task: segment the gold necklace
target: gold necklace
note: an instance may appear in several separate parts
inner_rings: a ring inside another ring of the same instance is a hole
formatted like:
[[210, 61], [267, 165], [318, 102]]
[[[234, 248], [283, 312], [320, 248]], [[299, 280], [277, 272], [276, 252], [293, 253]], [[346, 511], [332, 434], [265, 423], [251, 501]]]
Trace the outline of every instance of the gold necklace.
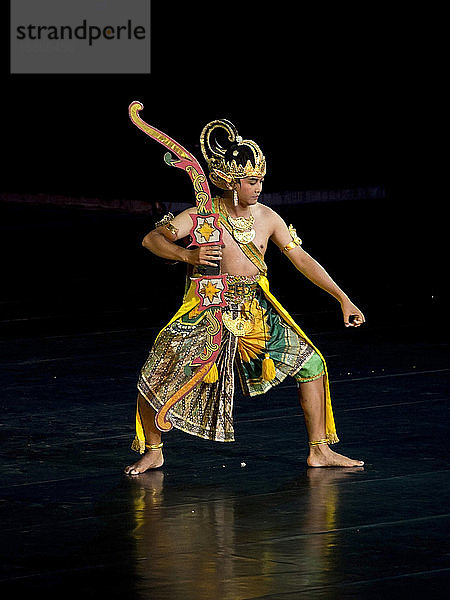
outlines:
[[255, 230], [252, 228], [254, 223], [254, 218], [252, 214], [250, 217], [240, 217], [232, 218], [228, 213], [228, 221], [233, 228], [232, 234], [234, 238], [238, 243], [245, 244], [252, 242], [255, 236]]

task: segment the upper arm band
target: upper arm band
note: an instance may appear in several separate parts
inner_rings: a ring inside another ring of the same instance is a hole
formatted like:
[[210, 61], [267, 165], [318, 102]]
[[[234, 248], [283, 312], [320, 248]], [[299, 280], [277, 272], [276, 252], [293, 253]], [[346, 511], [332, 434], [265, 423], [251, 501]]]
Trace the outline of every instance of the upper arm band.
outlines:
[[302, 242], [302, 241], [297, 235], [296, 230], [291, 223], [289, 226], [289, 233], [291, 234], [292, 240], [292, 241], [287, 244], [287, 245], [279, 249], [284, 253], [285, 253], [293, 249], [298, 246], [301, 246]]

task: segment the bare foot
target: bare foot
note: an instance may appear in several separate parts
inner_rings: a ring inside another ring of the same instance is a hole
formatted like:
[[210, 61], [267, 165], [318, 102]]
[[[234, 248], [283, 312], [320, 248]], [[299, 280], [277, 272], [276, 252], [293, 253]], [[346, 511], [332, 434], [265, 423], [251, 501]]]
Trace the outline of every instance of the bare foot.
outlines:
[[307, 461], [308, 466], [313, 467], [361, 467], [365, 463], [362, 461], [354, 460], [339, 454], [331, 450], [327, 444], [321, 444], [321, 445], [310, 447], [310, 452]]
[[157, 450], [150, 450], [144, 453], [140, 459], [135, 463], [131, 465], [126, 467], [124, 471], [126, 475], [138, 475], [150, 469], [156, 469], [160, 467], [164, 464], [164, 459], [161, 448]]

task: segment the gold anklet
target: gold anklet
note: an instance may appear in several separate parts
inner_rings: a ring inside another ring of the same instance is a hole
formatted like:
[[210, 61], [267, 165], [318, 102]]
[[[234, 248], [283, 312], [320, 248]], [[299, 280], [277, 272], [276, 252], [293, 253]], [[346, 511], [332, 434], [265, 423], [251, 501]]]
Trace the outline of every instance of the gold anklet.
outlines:
[[318, 440], [314, 441], [310, 441], [309, 444], [310, 446], [314, 446], [324, 444], [328, 444], [329, 442], [330, 441], [326, 438], [325, 438]]
[[158, 444], [146, 444], [145, 447], [148, 450], [157, 450], [163, 447], [163, 442], [162, 442]]

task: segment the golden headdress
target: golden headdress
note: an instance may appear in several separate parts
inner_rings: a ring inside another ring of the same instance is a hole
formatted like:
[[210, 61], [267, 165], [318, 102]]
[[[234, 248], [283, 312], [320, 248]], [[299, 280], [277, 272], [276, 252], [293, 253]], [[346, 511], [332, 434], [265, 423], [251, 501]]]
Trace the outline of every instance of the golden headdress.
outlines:
[[[203, 128], [200, 138], [201, 149], [204, 157], [207, 162], [210, 173], [209, 175], [212, 182], [221, 189], [228, 189], [226, 185], [236, 179], [247, 177], [264, 177], [266, 170], [266, 160], [259, 147], [253, 140], [243, 140], [236, 128], [230, 121], [224, 119], [211, 121]], [[225, 147], [217, 139], [221, 133], [224, 139], [228, 139], [228, 143]]]

